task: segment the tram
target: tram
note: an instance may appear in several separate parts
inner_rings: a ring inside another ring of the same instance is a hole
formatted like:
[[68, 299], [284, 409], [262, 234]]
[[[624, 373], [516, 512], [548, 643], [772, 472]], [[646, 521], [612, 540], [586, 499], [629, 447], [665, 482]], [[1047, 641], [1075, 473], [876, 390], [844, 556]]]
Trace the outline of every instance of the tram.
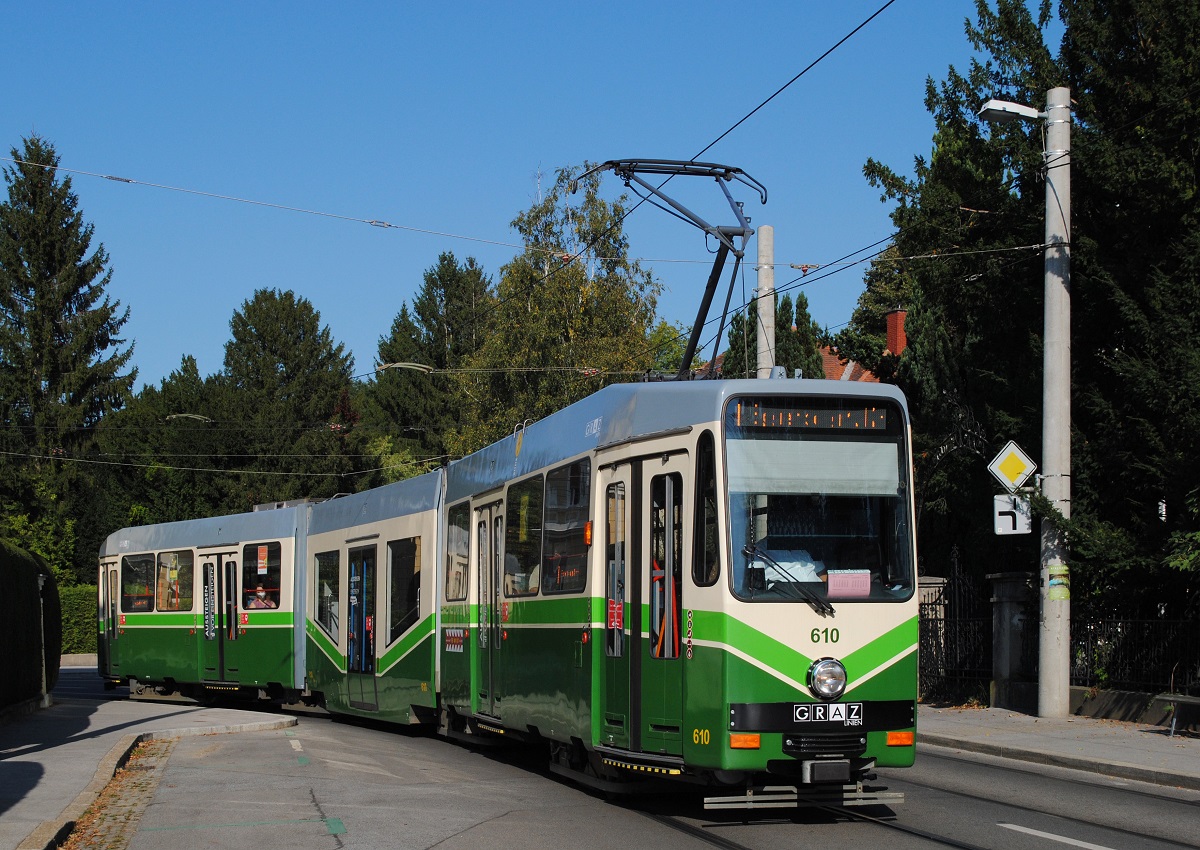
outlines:
[[905, 399], [894, 387], [816, 380], [629, 383], [611, 386], [434, 473], [335, 500], [117, 531], [101, 546], [99, 583], [101, 675], [140, 687], [199, 696], [224, 692], [325, 705], [328, 711], [429, 726], [450, 737], [524, 742], [548, 748], [552, 769], [607, 792], [688, 782], [702, 788], [709, 807], [898, 801], [869, 786], [875, 767], [909, 767], [915, 754], [918, 631], [910, 431]]

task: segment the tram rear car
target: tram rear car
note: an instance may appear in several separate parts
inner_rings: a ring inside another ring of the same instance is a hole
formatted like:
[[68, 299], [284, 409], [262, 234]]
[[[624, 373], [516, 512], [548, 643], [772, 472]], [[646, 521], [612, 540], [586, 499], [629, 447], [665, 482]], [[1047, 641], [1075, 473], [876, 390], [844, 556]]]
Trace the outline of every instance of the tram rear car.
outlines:
[[302, 635], [303, 601], [294, 593], [297, 545], [303, 546], [305, 508], [289, 508], [123, 529], [110, 535], [101, 547], [98, 586], [100, 619], [98, 672], [109, 681], [128, 681], [134, 694], [148, 685], [160, 693], [180, 692], [189, 696], [243, 691], [279, 699], [302, 690], [304, 676], [298, 642]]
[[403, 723], [432, 722], [436, 705], [434, 607], [436, 547], [440, 532], [441, 473], [430, 474], [314, 505], [310, 508], [307, 569], [302, 571], [308, 603], [306, 658], [307, 684], [330, 712], [370, 716]]

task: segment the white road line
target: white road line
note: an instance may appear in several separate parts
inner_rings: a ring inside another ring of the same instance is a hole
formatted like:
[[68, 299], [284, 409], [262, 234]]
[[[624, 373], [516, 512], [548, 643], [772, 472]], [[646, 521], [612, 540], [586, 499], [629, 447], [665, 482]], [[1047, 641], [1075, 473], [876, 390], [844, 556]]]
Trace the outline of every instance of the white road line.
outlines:
[[1105, 846], [1082, 841], [1013, 824], [1005, 823], [996, 824], [1001, 827], [1054, 841], [1088, 850], [1114, 850]]
[[294, 751], [301, 752], [303, 751], [302, 746], [300, 741], [296, 739], [291, 739], [289, 742]]

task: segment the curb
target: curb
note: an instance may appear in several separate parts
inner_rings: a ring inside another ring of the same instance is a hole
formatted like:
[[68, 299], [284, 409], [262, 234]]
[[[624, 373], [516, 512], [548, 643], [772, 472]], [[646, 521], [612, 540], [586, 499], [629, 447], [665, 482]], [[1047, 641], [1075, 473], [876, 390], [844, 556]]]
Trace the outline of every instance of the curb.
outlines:
[[1093, 759], [1059, 754], [925, 733], [919, 737], [918, 750], [924, 747], [972, 752], [1010, 759], [1083, 771], [1095, 774], [1165, 786], [1200, 790], [1200, 775], [1186, 775], [1120, 762], [1100, 762]]
[[102, 758], [91, 782], [60, 814], [55, 820], [43, 822], [17, 846], [17, 850], [55, 850], [69, 837], [77, 821], [95, 801], [114, 776], [127, 762], [132, 752], [139, 744], [149, 740], [205, 735], [276, 730], [296, 726], [298, 722], [296, 717], [274, 716], [273, 719], [240, 724], [158, 730], [126, 735]]
[[40, 695], [5, 707], [0, 710], [0, 725], [23, 718], [53, 705], [52, 695]]

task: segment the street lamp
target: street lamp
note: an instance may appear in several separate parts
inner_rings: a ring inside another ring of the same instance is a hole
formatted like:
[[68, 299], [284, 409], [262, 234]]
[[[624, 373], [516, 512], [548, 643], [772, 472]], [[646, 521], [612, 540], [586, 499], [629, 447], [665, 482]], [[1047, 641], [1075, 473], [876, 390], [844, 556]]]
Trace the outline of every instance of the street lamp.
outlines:
[[[1048, 91], [1046, 112], [1019, 104], [997, 100], [986, 101], [978, 115], [984, 121], [1003, 123], [1014, 120], [1044, 120], [1046, 124], [1044, 157], [1046, 186], [1044, 266], [1045, 271], [1042, 492], [1065, 519], [1071, 517], [1070, 404], [1070, 89], [1059, 86]], [[1039, 647], [1038, 714], [1043, 717], [1065, 717], [1069, 712], [1070, 656], [1070, 584], [1064, 533], [1054, 521], [1043, 519], [1041, 535], [1041, 609]]]

